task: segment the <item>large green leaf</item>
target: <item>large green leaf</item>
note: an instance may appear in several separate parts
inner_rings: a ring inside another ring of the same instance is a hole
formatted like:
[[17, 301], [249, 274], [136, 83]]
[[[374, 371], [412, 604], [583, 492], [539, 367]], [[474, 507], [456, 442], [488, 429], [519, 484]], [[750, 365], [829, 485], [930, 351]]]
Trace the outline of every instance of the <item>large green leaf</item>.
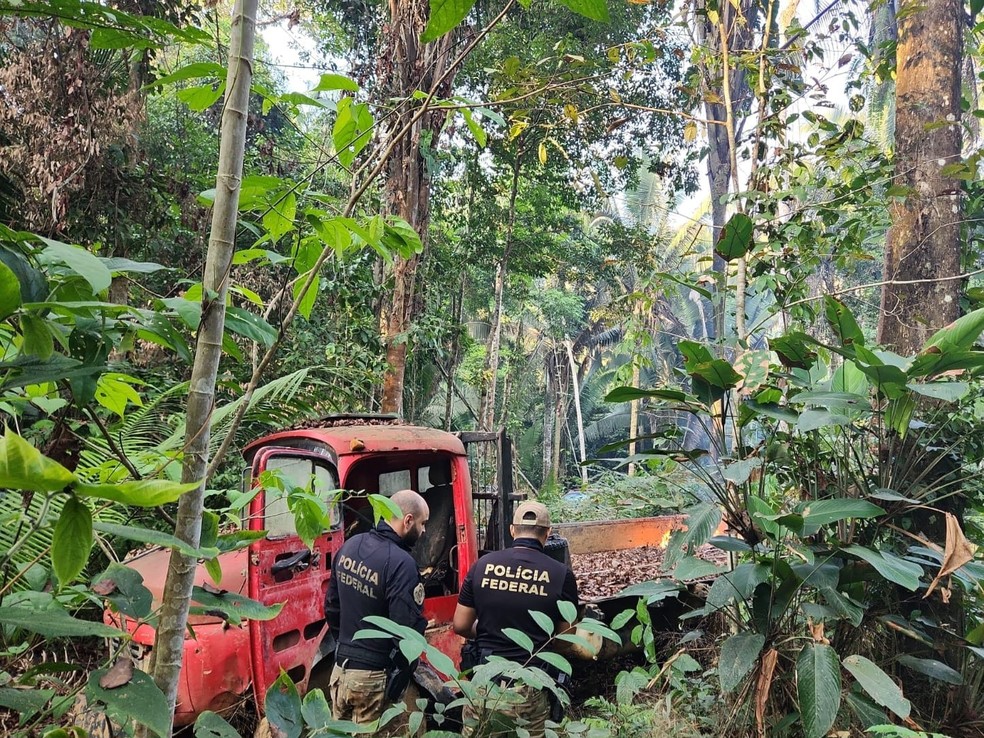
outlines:
[[719, 674], [722, 690], [727, 693], [733, 691], [752, 670], [765, 643], [765, 637], [757, 633], [740, 633], [730, 637], [722, 644], [719, 661]]
[[204, 549], [206, 548], [195, 549], [174, 536], [160, 531], [145, 528], [95, 521], [92, 527], [98, 532], [142, 543], [175, 549], [193, 558], [211, 558], [218, 554], [218, 548]]
[[23, 354], [36, 356], [43, 361], [49, 359], [54, 351], [54, 343], [52, 334], [47, 322], [34, 313], [25, 312], [20, 317], [20, 323], [23, 339], [22, 350]]
[[136, 619], [144, 619], [150, 614], [152, 606], [152, 593], [144, 586], [142, 575], [136, 570], [113, 561], [109, 566], [92, 581], [90, 586], [92, 590], [105, 596], [114, 606], [116, 610], [123, 614]]
[[964, 680], [960, 673], [946, 664], [936, 659], [918, 658], [904, 653], [898, 660], [906, 667], [936, 680], [953, 685], [962, 685]]
[[427, 25], [421, 37], [421, 42], [430, 42], [447, 33], [461, 23], [474, 5], [476, 0], [429, 0], [429, 16]]
[[244, 619], [263, 621], [271, 620], [279, 614], [283, 607], [284, 603], [279, 603], [268, 606], [237, 593], [224, 591], [216, 592], [211, 592], [201, 587], [194, 586], [192, 596], [192, 601], [211, 613], [221, 612], [231, 624], [237, 625]]
[[121, 686], [110, 689], [103, 688], [98, 682], [107, 673], [108, 669], [98, 669], [91, 673], [86, 688], [86, 693], [91, 702], [100, 702], [106, 706], [107, 713], [123, 722], [133, 720], [146, 726], [161, 738], [168, 738], [170, 734], [171, 715], [164, 695], [149, 676], [141, 671], [135, 669], [129, 682]]
[[984, 330], [984, 307], [965, 315], [938, 331], [928, 340], [920, 353], [922, 354], [947, 353], [952, 351], [967, 350], [972, 348], [977, 339]]
[[194, 734], [195, 738], [241, 738], [239, 732], [223, 718], [216, 713], [211, 711], [205, 711], [199, 715], [194, 724]]
[[22, 299], [21, 292], [21, 287], [17, 277], [11, 269], [4, 263], [0, 261], [0, 321], [14, 313], [21, 304]]
[[261, 344], [267, 347], [271, 346], [278, 336], [277, 330], [261, 317], [245, 309], [236, 307], [229, 307], [226, 311], [226, 326], [229, 330], [250, 340]]
[[75, 579], [88, 562], [89, 553], [93, 543], [92, 514], [87, 505], [72, 495], [64, 505], [55, 527], [52, 542], [51, 555], [54, 571], [60, 583], [64, 586]]
[[877, 703], [888, 709], [904, 720], [909, 716], [911, 709], [911, 704], [903, 695], [901, 688], [879, 667], [868, 659], [860, 655], [852, 655], [843, 659], [843, 665], [854, 677], [868, 695]]
[[37, 269], [21, 254], [0, 245], [0, 262], [13, 272], [19, 284], [21, 303], [31, 303], [43, 301], [48, 295], [48, 286], [44, 275]]
[[574, 12], [595, 21], [608, 22], [610, 18], [606, 0], [558, 0], [564, 5]]
[[749, 251], [752, 241], [754, 225], [752, 219], [744, 213], [735, 213], [726, 224], [714, 249], [717, 254], [727, 261], [731, 261], [743, 257]]
[[806, 738], [820, 738], [828, 733], [833, 724], [840, 706], [841, 696], [841, 682], [840, 663], [836, 651], [828, 645], [812, 643], [802, 649], [796, 664], [797, 695]]
[[674, 578], [679, 581], [687, 581], [712, 577], [716, 576], [723, 573], [724, 569], [708, 561], [693, 556], [684, 557], [675, 567], [673, 573]]
[[156, 507], [177, 500], [181, 495], [198, 487], [198, 483], [179, 483], [164, 479], [146, 479], [123, 482], [116, 484], [98, 484], [76, 483], [75, 488], [80, 495], [111, 500], [139, 507]]
[[700, 503], [685, 510], [687, 529], [673, 532], [667, 548], [666, 566], [674, 566], [681, 556], [682, 551], [689, 552], [703, 544], [716, 532], [721, 520], [721, 509], [713, 503]]
[[316, 92], [338, 90], [342, 90], [356, 93], [359, 89], [359, 85], [353, 80], [342, 75], [331, 73], [325, 73], [320, 76], [318, 84], [310, 92]]
[[834, 498], [814, 501], [808, 503], [802, 507], [803, 523], [803, 535], [812, 535], [818, 531], [821, 526], [847, 519], [862, 519], [873, 518], [885, 513], [884, 509], [865, 500], [849, 498]]
[[842, 302], [828, 295], [824, 297], [825, 317], [844, 346], [864, 344], [864, 335], [853, 314]]
[[804, 433], [831, 427], [850, 425], [851, 419], [849, 416], [839, 413], [832, 412], [828, 410], [811, 408], [803, 412], [799, 417], [796, 424], [796, 428], [799, 432]]
[[97, 294], [108, 288], [112, 280], [112, 275], [110, 271], [98, 258], [82, 247], [44, 238], [39, 238], [45, 245], [40, 256], [47, 261], [61, 263], [86, 280], [91, 287], [93, 293]]
[[730, 389], [736, 387], [743, 378], [728, 362], [722, 359], [715, 359], [711, 361], [699, 363], [688, 370], [691, 375], [702, 379], [712, 386], [723, 389]]
[[752, 458], [736, 461], [729, 464], [722, 470], [721, 474], [724, 479], [738, 485], [746, 483], [754, 471], [762, 466], [762, 459], [758, 457], [752, 457]]
[[41, 492], [52, 492], [61, 491], [76, 481], [76, 475], [60, 464], [48, 458], [17, 434], [6, 427], [4, 436], [0, 441], [0, 488]]
[[526, 633], [514, 628], [503, 628], [502, 633], [511, 641], [522, 648], [528, 653], [532, 653], [535, 649], [534, 643]]
[[736, 599], [747, 600], [751, 597], [756, 587], [767, 580], [771, 570], [766, 564], [746, 562], [739, 565], [732, 571], [719, 577], [712, 583], [707, 595], [707, 605], [715, 609], [720, 609]]
[[877, 551], [858, 545], [842, 546], [842, 550], [864, 560], [870, 564], [886, 579], [911, 591], [918, 589], [923, 570], [919, 565], [905, 560], [889, 552]]
[[275, 732], [280, 738], [300, 738], [304, 725], [301, 700], [296, 687], [287, 674], [283, 671], [278, 679], [269, 687], [265, 696], [265, 713]]
[[226, 69], [223, 65], [213, 62], [197, 62], [185, 65], [174, 72], [154, 80], [152, 84], [154, 86], [171, 84], [175, 82], [201, 78], [224, 79], [226, 75]]
[[810, 348], [810, 338], [803, 332], [792, 332], [782, 336], [768, 339], [770, 349], [775, 352], [784, 366], [804, 369], [808, 369], [816, 362], [817, 354]]
[[906, 386], [914, 392], [920, 395], [947, 402], [956, 402], [965, 397], [970, 390], [970, 384], [966, 382], [952, 381], [944, 382], [916, 383], [910, 383]]
[[76, 619], [63, 610], [55, 609], [38, 610], [24, 606], [0, 606], [0, 622], [5, 626], [15, 627], [49, 637], [78, 637], [89, 636], [109, 638], [122, 636], [121, 631], [98, 622]]

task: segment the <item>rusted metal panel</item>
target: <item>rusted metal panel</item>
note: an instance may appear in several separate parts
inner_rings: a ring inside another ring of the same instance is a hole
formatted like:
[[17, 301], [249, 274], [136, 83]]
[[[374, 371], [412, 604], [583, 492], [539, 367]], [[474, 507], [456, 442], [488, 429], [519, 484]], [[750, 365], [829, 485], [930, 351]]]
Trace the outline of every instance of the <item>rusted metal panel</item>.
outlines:
[[406, 425], [354, 425], [349, 426], [295, 430], [272, 434], [259, 439], [248, 445], [243, 454], [248, 458], [259, 447], [295, 440], [309, 439], [322, 442], [332, 448], [338, 456], [391, 451], [405, 452], [418, 450], [441, 451], [463, 456], [465, 452], [462, 442], [452, 434], [436, 429]]
[[574, 554], [621, 550], [649, 546], [665, 547], [670, 536], [673, 531], [686, 528], [686, 515], [674, 515], [644, 518], [576, 523], [565, 523], [554, 525], [552, 530], [568, 540], [569, 551]]

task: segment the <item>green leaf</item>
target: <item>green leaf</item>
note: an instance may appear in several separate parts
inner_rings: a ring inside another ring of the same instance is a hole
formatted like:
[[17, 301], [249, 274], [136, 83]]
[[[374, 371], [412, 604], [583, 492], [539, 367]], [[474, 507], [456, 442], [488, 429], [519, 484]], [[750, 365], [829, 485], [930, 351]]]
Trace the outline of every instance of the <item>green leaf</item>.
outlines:
[[[14, 274], [19, 286], [21, 303], [31, 303], [43, 301], [48, 295], [48, 286], [44, 275], [28, 261], [26, 257], [19, 253], [9, 249], [0, 244], [0, 261]], [[0, 241], [4, 240], [0, 236]]]
[[95, 295], [108, 288], [112, 280], [112, 274], [99, 259], [81, 246], [71, 245], [44, 238], [39, 239], [46, 245], [41, 254], [41, 258], [48, 262], [56, 262], [64, 265], [87, 281]]
[[173, 535], [150, 529], [95, 521], [93, 525], [94, 530], [105, 534], [143, 543], [175, 549], [193, 558], [209, 558], [218, 554], [218, 549], [194, 549]]
[[735, 213], [726, 224], [715, 247], [715, 252], [724, 259], [729, 262], [742, 257], [747, 254], [751, 246], [754, 226], [752, 219], [744, 213]]
[[[304, 696], [301, 709], [305, 725], [312, 735], [317, 735], [333, 721], [331, 708], [321, 689], [312, 689]], [[324, 729], [326, 733], [331, 732]]]
[[609, 22], [610, 18], [606, 0], [559, 0], [559, 2], [574, 12], [595, 21], [605, 22]]
[[282, 672], [278, 678], [268, 689], [265, 698], [265, 713], [275, 733], [280, 738], [300, 738], [304, 725], [301, 700], [295, 685], [286, 673]]
[[870, 564], [886, 579], [914, 592], [920, 585], [920, 578], [923, 573], [922, 568], [917, 564], [905, 560], [889, 552], [877, 551], [857, 545], [842, 546], [842, 550], [864, 560]]
[[682, 512], [687, 516], [687, 530], [673, 532], [667, 548], [666, 566], [673, 566], [683, 550], [689, 552], [704, 544], [715, 532], [721, 522], [721, 509], [713, 503], [700, 503]]
[[276, 339], [278, 334], [277, 330], [261, 317], [244, 309], [230, 306], [226, 310], [226, 326], [229, 330], [266, 347], [272, 346]]
[[557, 602], [557, 604], [560, 614], [564, 621], [571, 624], [577, 622], [577, 608], [574, 603], [566, 600], [561, 600]]
[[555, 625], [552, 619], [546, 613], [531, 610], [530, 615], [544, 631], [548, 637], [554, 634]]
[[205, 711], [199, 715], [194, 724], [194, 734], [195, 738], [242, 738], [237, 730], [232, 726], [223, 718], [216, 713], [211, 711]]
[[513, 628], [503, 628], [502, 633], [511, 641], [522, 648], [528, 653], [532, 654], [534, 650], [534, 644], [530, 637], [520, 630]]
[[222, 81], [215, 85], [209, 84], [185, 88], [177, 91], [175, 95], [179, 100], [183, 102], [193, 111], [198, 112], [202, 112], [209, 108], [216, 103], [225, 91], [226, 81]]
[[289, 192], [276, 201], [263, 216], [262, 222], [264, 227], [268, 232], [271, 239], [275, 242], [294, 229], [294, 222], [296, 217], [297, 203], [296, 196], [293, 192]]
[[848, 706], [857, 718], [862, 727], [866, 728], [887, 722], [888, 718], [886, 712], [873, 701], [861, 690], [856, 682], [846, 694], [846, 701]]
[[321, 75], [318, 83], [310, 92], [317, 92], [337, 90], [356, 92], [360, 89], [359, 85], [353, 80], [345, 76], [332, 73], [326, 73]]
[[561, 655], [554, 653], [545, 651], [541, 651], [536, 655], [540, 660], [549, 664], [565, 674], [572, 675], [572, 667], [569, 661]]
[[898, 659], [900, 663], [912, 670], [925, 675], [933, 679], [954, 685], [962, 685], [964, 680], [960, 673], [946, 664], [936, 659], [918, 658], [903, 653]]
[[765, 637], [757, 633], [741, 633], [730, 637], [722, 644], [719, 662], [719, 674], [722, 690], [727, 693], [733, 691], [751, 671], [755, 665], [765, 642]]
[[11, 269], [4, 263], [0, 261], [0, 321], [14, 313], [21, 304], [22, 300], [21, 286], [17, 277]]
[[810, 338], [803, 332], [792, 332], [782, 336], [768, 339], [770, 349], [777, 354], [781, 363], [786, 367], [793, 368], [809, 369], [815, 363], [817, 355], [810, 347]]
[[834, 498], [812, 501], [803, 506], [801, 511], [804, 519], [804, 530], [803, 535], [813, 535], [821, 526], [847, 519], [864, 519], [873, 518], [885, 513], [884, 509], [865, 500], [849, 498]]
[[423, 43], [433, 41], [447, 33], [460, 24], [474, 5], [476, 0], [430, 0], [429, 7], [429, 16], [427, 25], [420, 38]]
[[726, 480], [738, 485], [744, 484], [750, 477], [753, 471], [762, 467], [762, 459], [758, 457], [754, 457], [733, 462], [727, 465], [722, 471], [722, 477]]
[[146, 618], [151, 613], [152, 603], [152, 594], [143, 584], [143, 577], [138, 571], [113, 561], [109, 566], [92, 581], [90, 587], [94, 589], [98, 587], [100, 591], [110, 590], [106, 597], [113, 605], [118, 612], [138, 620]]
[[88, 636], [108, 638], [118, 638], [124, 635], [121, 631], [99, 622], [78, 619], [59, 609], [38, 610], [22, 606], [0, 606], [0, 622], [5, 626], [14, 627], [49, 637], [83, 637]]
[[92, 515], [87, 505], [72, 495], [63, 507], [53, 533], [51, 551], [51, 555], [54, 571], [62, 587], [75, 579], [87, 563], [93, 542]]
[[840, 618], [846, 620], [856, 627], [860, 626], [864, 616], [864, 608], [859, 605], [842, 593], [832, 588], [821, 588], [820, 593], [824, 600], [834, 613]]
[[864, 344], [864, 335], [853, 314], [842, 302], [835, 298], [828, 295], [824, 297], [825, 317], [844, 346]]
[[133, 720], [146, 726], [161, 738], [167, 738], [170, 734], [171, 715], [165, 696], [147, 674], [135, 669], [129, 682], [117, 688], [105, 689], [99, 685], [99, 680], [107, 673], [108, 669], [98, 669], [91, 673], [86, 688], [86, 694], [91, 702], [99, 702], [105, 705], [108, 713], [123, 722]]
[[966, 396], [970, 390], [970, 384], [966, 382], [952, 381], [944, 382], [922, 383], [910, 383], [906, 385], [912, 391], [923, 396], [946, 402], [956, 402]]
[[658, 389], [646, 390], [634, 387], [624, 386], [611, 390], [604, 398], [606, 402], [613, 403], [629, 402], [638, 399], [654, 399], [685, 403], [698, 403], [696, 398], [681, 391], [669, 389]]
[[702, 379], [712, 386], [723, 389], [730, 389], [736, 387], [744, 378], [726, 361], [722, 359], [715, 359], [708, 362], [703, 362], [687, 369], [691, 375]]
[[115, 484], [90, 484], [79, 482], [74, 487], [77, 493], [83, 496], [100, 498], [140, 507], [157, 507], [177, 500], [181, 495], [198, 487], [199, 483], [179, 483], [164, 479], [146, 479], [128, 481]]
[[[49, 701], [55, 694], [54, 690], [48, 689], [26, 688], [0, 688], [0, 707], [19, 713], [21, 725], [46, 707]], [[13, 735], [18, 735], [15, 731]]]
[[277, 616], [283, 607], [284, 603], [278, 603], [268, 606], [237, 593], [224, 591], [217, 594], [207, 591], [203, 587], [194, 586], [192, 596], [192, 600], [211, 612], [221, 613], [233, 625], [238, 625], [244, 619], [262, 621], [271, 620]]
[[984, 330], [984, 307], [963, 316], [937, 332], [927, 341], [920, 354], [945, 353], [955, 351], [972, 349], [977, 339]]
[[675, 597], [680, 594], [683, 588], [680, 584], [669, 579], [660, 579], [633, 584], [616, 593], [618, 597], [637, 596], [646, 598], [648, 603], [652, 603], [660, 601], [668, 597]]
[[17, 434], [6, 428], [3, 439], [0, 439], [0, 488], [41, 492], [54, 492], [63, 490], [77, 480], [75, 475], [63, 466], [45, 456]]
[[846, 415], [825, 410], [815, 409], [808, 409], [801, 414], [796, 424], [796, 428], [799, 432], [804, 433], [831, 427], [850, 425], [852, 421], [850, 417]]
[[295, 496], [291, 501], [290, 507], [293, 514], [298, 537], [303, 541], [308, 548], [313, 548], [314, 540], [329, 526], [326, 516], [316, 500], [308, 496]]
[[52, 334], [47, 322], [33, 313], [25, 313], [20, 316], [20, 325], [23, 338], [23, 343], [21, 349], [23, 354], [36, 356], [43, 361], [50, 358], [54, 351], [54, 343]]
[[374, 123], [373, 117], [367, 105], [353, 103], [352, 97], [343, 97], [338, 102], [336, 108], [336, 118], [332, 133], [334, 146], [338, 160], [345, 167], [349, 167], [357, 156], [370, 141], [370, 133]]
[[467, 108], [462, 108], [461, 112], [469, 130], [481, 149], [485, 147], [487, 143], [487, 133], [476, 120], [471, 110]]
[[841, 698], [841, 677], [839, 660], [836, 651], [828, 645], [813, 643], [803, 648], [797, 660], [796, 669], [797, 695], [806, 738], [820, 738], [826, 735], [832, 726], [839, 710]]
[[911, 711], [911, 704], [903, 695], [902, 691], [882, 669], [865, 657], [858, 655], [852, 655], [843, 659], [843, 665], [854, 677], [868, 695], [878, 704], [888, 709], [902, 719], [907, 719]]
[[871, 407], [867, 397], [847, 392], [825, 391], [809, 392], [811, 391], [797, 393], [791, 400], [794, 403], [830, 409], [835, 408], [862, 408]]
[[227, 74], [227, 70], [223, 65], [212, 62], [199, 62], [186, 65], [172, 73], [159, 78], [153, 81], [149, 86], [167, 85], [175, 82], [206, 77], [216, 79], [224, 79]]
[[688, 556], [683, 558], [676, 566], [673, 571], [673, 577], [679, 581], [687, 581], [717, 576], [723, 573], [724, 569], [708, 561], [692, 556]]

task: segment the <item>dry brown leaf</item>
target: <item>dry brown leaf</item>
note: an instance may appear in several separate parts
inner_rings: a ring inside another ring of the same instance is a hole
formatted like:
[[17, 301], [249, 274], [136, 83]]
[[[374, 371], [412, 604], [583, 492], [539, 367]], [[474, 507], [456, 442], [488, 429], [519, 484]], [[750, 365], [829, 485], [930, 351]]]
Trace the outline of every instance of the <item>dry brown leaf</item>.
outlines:
[[946, 512], [946, 541], [941, 568], [923, 597], [928, 598], [939, 584], [942, 578], [950, 575], [963, 566], [974, 559], [977, 547], [965, 538], [958, 520], [952, 513]]
[[829, 641], [824, 634], [824, 626], [823, 622], [813, 623], [811, 621], [810, 626], [811, 634], [814, 641], [825, 645], [829, 645]]
[[755, 714], [758, 733], [761, 738], [765, 738], [766, 734], [765, 727], [765, 709], [767, 704], [778, 656], [778, 651], [772, 647], [763, 657], [756, 686], [755, 697]]
[[116, 583], [111, 577], [100, 581], [90, 586], [91, 591], [96, 594], [102, 596], [107, 596], [115, 591], [117, 587]]
[[99, 685], [104, 689], [115, 689], [123, 686], [127, 684], [131, 681], [134, 670], [134, 666], [132, 661], [128, 656], [123, 656], [116, 661], [99, 680]]

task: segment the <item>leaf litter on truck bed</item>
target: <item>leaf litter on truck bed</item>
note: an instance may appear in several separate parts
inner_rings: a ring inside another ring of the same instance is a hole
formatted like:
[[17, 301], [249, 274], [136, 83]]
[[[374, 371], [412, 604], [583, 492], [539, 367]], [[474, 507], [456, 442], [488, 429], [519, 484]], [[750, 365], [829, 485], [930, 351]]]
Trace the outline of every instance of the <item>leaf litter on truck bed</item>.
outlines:
[[[665, 549], [657, 546], [645, 546], [637, 548], [571, 555], [571, 566], [577, 580], [580, 596], [584, 601], [612, 596], [628, 586], [671, 575], [663, 567]], [[720, 565], [727, 563], [727, 553], [706, 543], [695, 552], [698, 557]]]

